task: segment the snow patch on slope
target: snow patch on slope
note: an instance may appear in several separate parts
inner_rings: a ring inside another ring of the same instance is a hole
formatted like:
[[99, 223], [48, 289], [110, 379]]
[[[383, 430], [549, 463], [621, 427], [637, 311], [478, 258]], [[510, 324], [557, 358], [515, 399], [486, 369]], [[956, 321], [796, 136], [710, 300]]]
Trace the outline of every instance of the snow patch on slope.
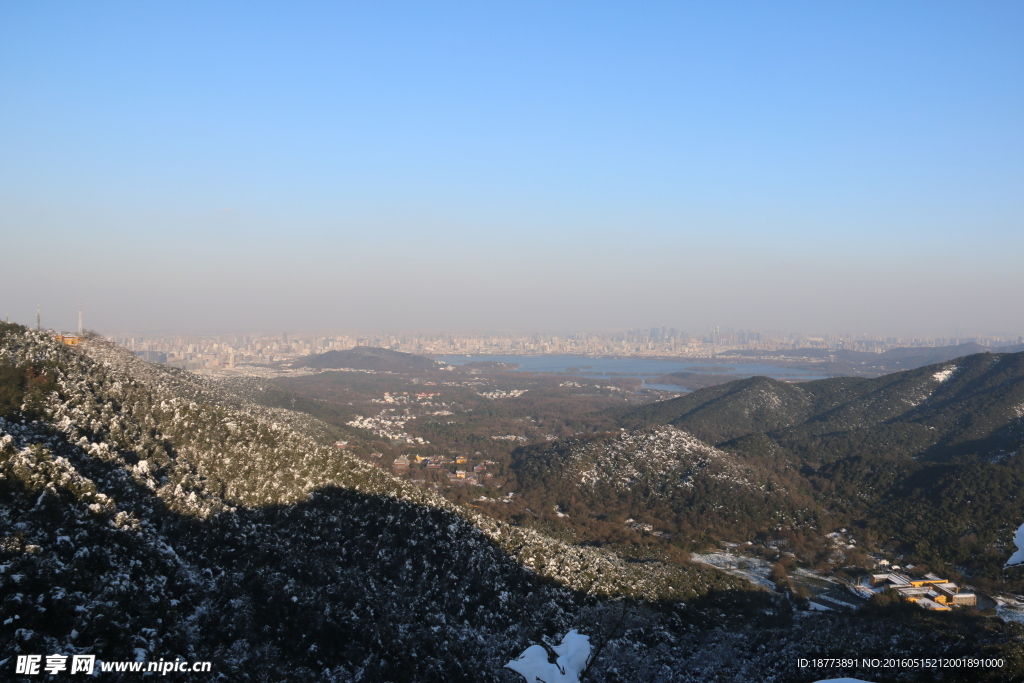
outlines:
[[998, 616], [1005, 621], [1013, 621], [1019, 623], [1024, 624], [1024, 611], [1017, 607], [1000, 604], [998, 604], [995, 609]]
[[656, 481], [659, 486], [691, 488], [695, 477], [702, 476], [744, 486], [752, 486], [745, 473], [730, 455], [705, 443], [688, 433], [672, 427], [662, 427], [634, 432], [622, 432], [617, 438], [603, 442], [582, 444], [573, 448], [568, 457], [568, 474], [582, 486], [608, 485], [620, 490], [628, 490], [639, 483]]
[[[99, 341], [71, 349], [41, 332], [0, 336], [0, 361], [16, 365], [37, 361], [52, 366], [59, 389], [46, 397], [46, 418], [32, 438], [18, 442], [23, 425], [0, 424], [0, 465], [9, 451], [51, 441], [75, 461], [99, 460], [109, 470], [104, 487], [133, 495], [142, 488], [149, 489], [172, 512], [200, 519], [235, 511], [237, 506], [291, 505], [306, 500], [326, 487], [342, 487], [362, 494], [391, 498], [444, 511], [466, 521], [495, 543], [520, 565], [572, 590], [599, 595], [629, 595], [649, 600], [689, 598], [721, 585], [737, 586], [734, 578], [666, 563], [637, 565], [604, 550], [566, 544], [536, 531], [505, 524], [447, 501], [441, 495], [389, 476], [375, 466], [325, 445], [326, 426], [310, 416], [285, 409], [264, 407], [244, 395], [260, 390], [260, 385], [247, 380], [228, 385], [176, 369], [146, 363], [129, 352]], [[103, 493], [87, 506], [95, 514], [103, 514]], [[125, 515], [118, 523], [131, 528], [132, 520]], [[53, 425], [61, 425], [56, 436], [46, 433]]]
[[579, 683], [579, 674], [587, 667], [591, 654], [591, 647], [588, 636], [584, 635], [573, 629], [566, 634], [560, 644], [552, 647], [558, 656], [555, 663], [549, 662], [546, 649], [539, 645], [533, 645], [526, 649], [518, 658], [507, 663], [504, 668], [508, 668], [520, 674], [530, 683], [541, 681], [545, 683]]
[[932, 375], [933, 379], [941, 383], [947, 381], [956, 371], [958, 368], [954, 365], [937, 372]]
[[1015, 535], [1014, 542], [1017, 548], [1016, 552], [1008, 559], [1004, 567], [1018, 566], [1019, 565], [1024, 564], [1024, 525], [1021, 525], [1018, 529]]

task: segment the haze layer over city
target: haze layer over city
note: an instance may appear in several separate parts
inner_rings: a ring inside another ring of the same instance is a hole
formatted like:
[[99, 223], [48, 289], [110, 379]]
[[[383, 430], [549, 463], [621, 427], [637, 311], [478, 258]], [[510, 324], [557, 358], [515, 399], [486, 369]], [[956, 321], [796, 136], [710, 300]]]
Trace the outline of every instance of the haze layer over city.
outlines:
[[352, 683], [835, 683], [1024, 681], [1024, 2], [518, 1], [0, 2], [0, 680], [103, 674], [111, 683], [189, 671], [193, 680]]
[[358, 337], [372, 330], [447, 333], [622, 331], [667, 326], [701, 337], [719, 329], [950, 339], [989, 336], [1013, 340], [1023, 331], [1024, 125], [1022, 10], [1018, 3], [785, 4], [593, 3], [295, 5], [90, 3], [73, 5], [5, 2], [0, 10], [0, 84], [5, 112], [0, 125], [0, 225], [4, 243], [0, 315], [33, 326], [39, 304], [45, 326], [73, 331], [81, 298], [89, 327], [104, 333], [232, 333], [333, 330]]
[[994, 351], [1018, 349], [1023, 337], [915, 338], [862, 335], [828, 335], [784, 334], [744, 330], [717, 330], [696, 336], [683, 331], [665, 327], [609, 333], [541, 334], [375, 334], [313, 333], [194, 335], [113, 335], [111, 340], [151, 362], [165, 363], [204, 374], [273, 376], [301, 373], [309, 370], [292, 368], [292, 363], [304, 357], [358, 347], [380, 348], [433, 357], [454, 354], [469, 357], [561, 355], [597, 358], [633, 357], [659, 359], [719, 360], [742, 353], [765, 361], [791, 360], [824, 351], [818, 360], [830, 358], [829, 352], [848, 351], [879, 354], [892, 349], [923, 347], [958, 347], [962, 344], [978, 344]]

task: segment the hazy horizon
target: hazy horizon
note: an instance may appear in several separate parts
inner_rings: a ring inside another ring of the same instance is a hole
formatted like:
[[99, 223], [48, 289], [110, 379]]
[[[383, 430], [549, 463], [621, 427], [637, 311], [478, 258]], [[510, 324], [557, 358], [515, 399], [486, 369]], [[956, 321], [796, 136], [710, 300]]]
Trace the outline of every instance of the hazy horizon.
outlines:
[[1016, 335], [1024, 332], [1024, 41], [1024, 8], [1019, 3], [775, 4], [714, 5], [642, 3], [390, 4], [98, 3], [72, 5], [40, 2], [0, 4], [0, 234], [0, 315], [33, 326], [39, 303], [45, 325], [73, 330], [81, 298], [87, 327], [101, 331], [472, 330], [588, 331], [669, 326], [697, 333], [714, 327], [923, 336]]

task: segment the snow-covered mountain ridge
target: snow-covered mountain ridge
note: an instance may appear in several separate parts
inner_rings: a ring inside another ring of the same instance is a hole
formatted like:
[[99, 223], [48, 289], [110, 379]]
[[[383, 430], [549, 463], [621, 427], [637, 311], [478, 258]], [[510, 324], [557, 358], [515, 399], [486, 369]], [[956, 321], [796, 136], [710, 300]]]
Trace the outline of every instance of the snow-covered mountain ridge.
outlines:
[[570, 448], [565, 466], [565, 476], [575, 479], [580, 485], [595, 488], [602, 485], [625, 491], [641, 484], [654, 487], [663, 492], [676, 487], [693, 488], [695, 477], [702, 476], [740, 486], [764, 488], [764, 484], [751, 482], [749, 472], [734, 456], [706, 444], [689, 434], [671, 427], [663, 427], [633, 432], [623, 431], [616, 439], [579, 445]]
[[708, 444], [671, 425], [577, 437], [542, 446], [521, 448], [514, 456], [513, 464], [525, 503], [533, 510], [557, 509], [570, 525], [577, 520], [595, 520], [599, 527], [590, 536], [621, 537], [608, 527], [610, 517], [633, 518], [627, 523], [665, 538], [694, 538], [712, 527], [723, 540], [747, 539], [752, 530], [792, 528], [815, 523], [805, 506], [810, 500], [773, 469]]
[[[527, 529], [503, 525], [433, 493], [387, 475], [374, 466], [317, 442], [313, 437], [322, 426], [306, 414], [260, 406], [225, 390], [221, 384], [175, 369], [147, 364], [124, 351], [96, 341], [78, 351], [61, 347], [44, 336], [28, 332], [21, 341], [0, 346], [0, 359], [16, 364], [33, 361], [54, 367], [59, 390], [46, 396], [45, 414], [49, 430], [55, 430], [64, 444], [74, 444], [79, 462], [93, 460], [106, 463], [111, 476], [121, 476], [132, 488], [149, 490], [168, 511], [201, 519], [242, 507], [294, 504], [307, 499], [314, 491], [333, 486], [440, 509], [465, 519], [532, 570], [564, 582], [573, 589], [606, 594], [624, 593], [652, 598], [668, 596], [658, 592], [691, 583], [673, 566], [640, 575], [609, 553], [569, 546]], [[695, 585], [716, 585], [716, 579], [697, 579]], [[149, 512], [153, 504], [142, 503]]]
[[[6, 325], [0, 329], [0, 362], [23, 401], [0, 420], [0, 666], [11, 666], [16, 654], [94, 654], [102, 660], [210, 659], [222, 680], [345, 681], [509, 681], [501, 667], [532, 643], [576, 628], [607, 644], [592, 681], [705, 680], [707, 675], [755, 681], [785, 680], [796, 651], [779, 658], [777, 643], [848, 643], [851, 631], [840, 615], [823, 616], [813, 629], [793, 620], [784, 601], [768, 593], [736, 591], [737, 581], [709, 570], [650, 562], [627, 562], [606, 551], [558, 542], [536, 531], [499, 523], [390, 476], [323, 444], [317, 435], [325, 428], [307, 415], [257, 405], [231, 388], [178, 371], [146, 364], [124, 352], [92, 340], [78, 350], [61, 346], [45, 335]], [[888, 621], [875, 627], [869, 638], [907, 652], [925, 637]], [[686, 450], [686, 437], [672, 436], [679, 450]]]
[[1019, 407], [1024, 401], [1024, 353], [1002, 354], [983, 353], [871, 379], [842, 377], [792, 384], [764, 377], [755, 377], [695, 391], [682, 397], [637, 409], [625, 417], [624, 425], [633, 427], [669, 424], [689, 432], [701, 440], [720, 446], [749, 435], [764, 434], [777, 442], [795, 460], [806, 456], [811, 440], [818, 444], [816, 459], [851, 454], [867, 440], [886, 444], [890, 453], [939, 460], [967, 453], [985, 455], [1012, 448], [1024, 435]]

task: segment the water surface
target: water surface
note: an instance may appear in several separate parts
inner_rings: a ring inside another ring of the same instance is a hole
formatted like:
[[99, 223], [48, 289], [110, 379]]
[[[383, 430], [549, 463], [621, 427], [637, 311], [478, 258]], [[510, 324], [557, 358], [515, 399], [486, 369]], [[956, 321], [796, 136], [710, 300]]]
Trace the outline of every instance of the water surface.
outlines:
[[647, 379], [677, 372], [693, 372], [697, 370], [731, 377], [740, 378], [761, 375], [773, 378], [805, 381], [824, 378], [829, 376], [816, 372], [797, 368], [751, 363], [731, 363], [727, 366], [722, 366], [720, 361], [703, 366], [693, 359], [670, 360], [642, 358], [600, 358], [566, 355], [536, 355], [530, 356], [508, 355], [443, 355], [435, 359], [455, 366], [471, 362], [492, 361], [518, 364], [520, 372], [569, 374], [583, 378], [608, 379], [628, 377], [643, 380], [645, 388], [679, 392], [678, 386], [646, 383]]

